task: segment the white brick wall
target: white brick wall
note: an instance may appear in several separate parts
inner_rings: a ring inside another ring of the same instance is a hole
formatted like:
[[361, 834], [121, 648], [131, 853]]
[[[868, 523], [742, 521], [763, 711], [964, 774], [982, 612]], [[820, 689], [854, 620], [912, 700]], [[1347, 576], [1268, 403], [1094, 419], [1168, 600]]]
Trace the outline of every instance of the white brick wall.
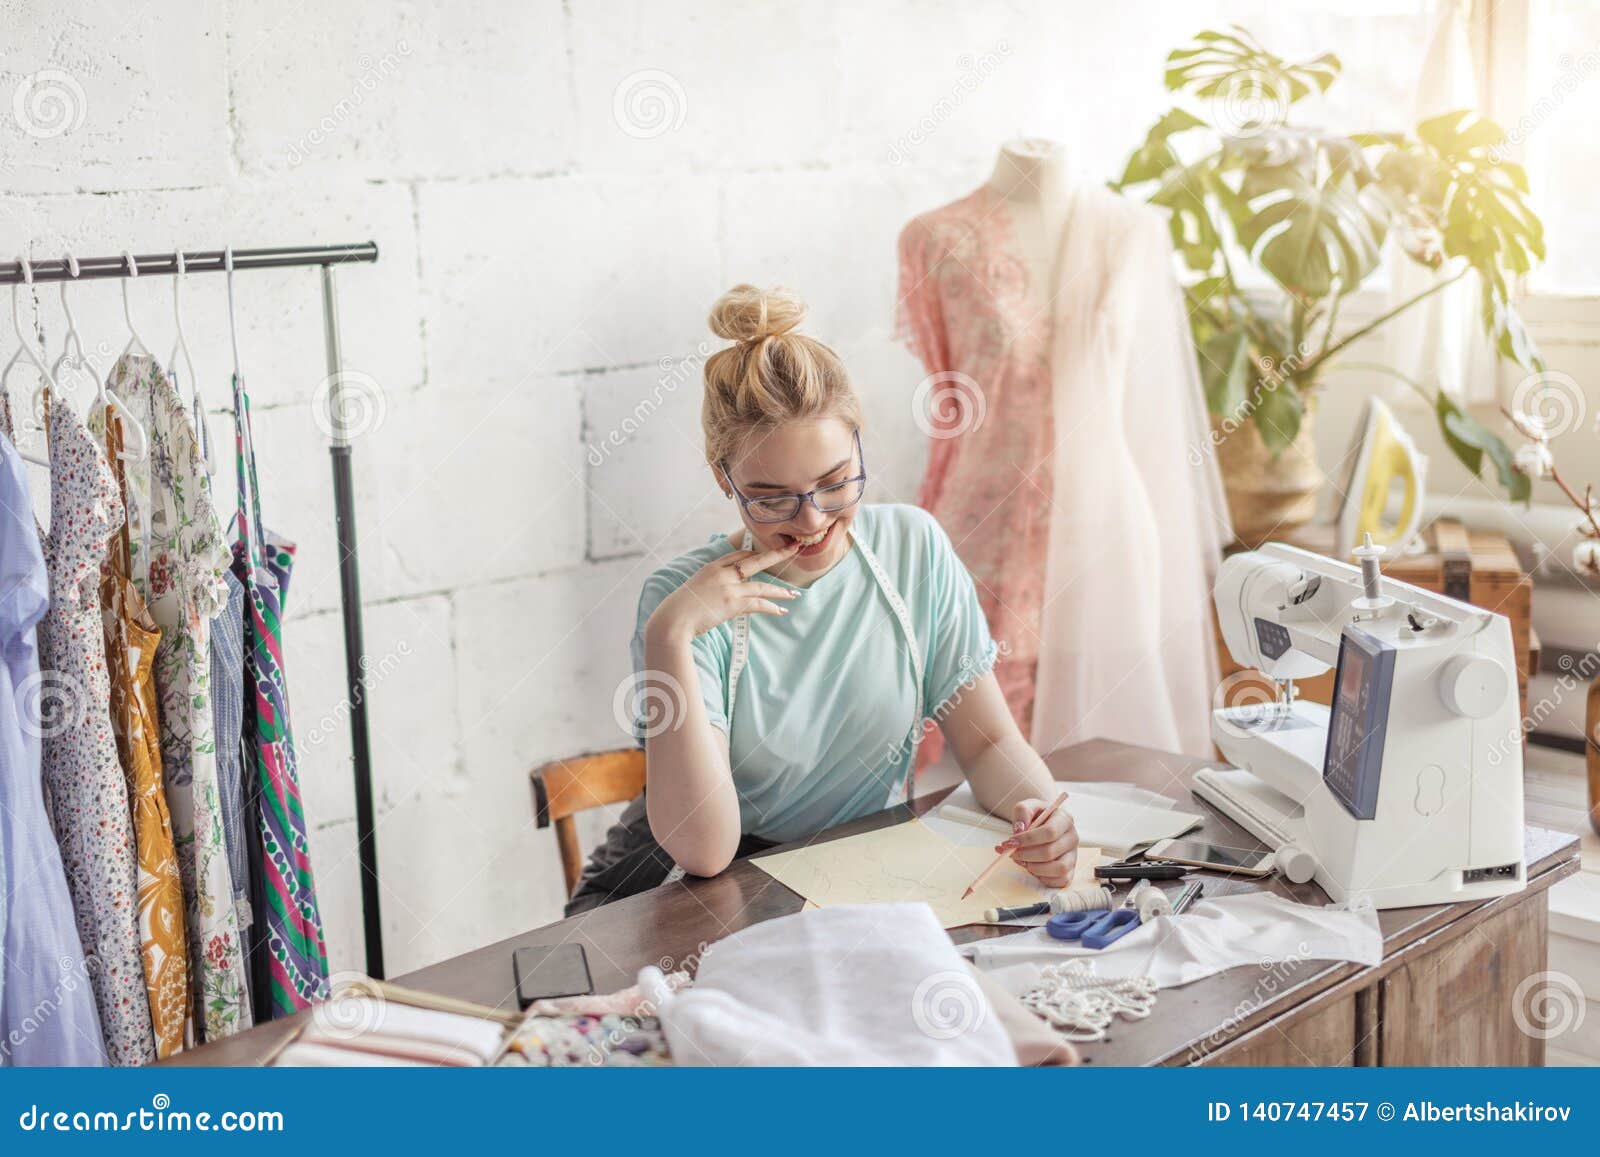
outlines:
[[[1062, 139], [1088, 174], [1109, 176], [1165, 101], [1157, 82], [1166, 49], [1215, 18], [1216, 4], [1145, 3], [1134, 28], [1118, 6], [1031, 0], [929, 0], [895, 3], [554, 0], [284, 5], [263, 0], [111, 6], [68, 0], [0, 5], [0, 251], [56, 255], [376, 239], [382, 262], [340, 275], [345, 362], [381, 389], [382, 420], [355, 445], [387, 947], [392, 972], [416, 967], [557, 917], [562, 893], [554, 840], [533, 828], [525, 770], [550, 757], [625, 742], [611, 713], [643, 574], [730, 520], [699, 459], [697, 374], [674, 379], [673, 360], [694, 355], [712, 298], [734, 280], [792, 283], [814, 304], [813, 331], [839, 345], [866, 391], [877, 496], [914, 500], [924, 454], [907, 403], [920, 371], [892, 341], [895, 232], [914, 213], [960, 196], [984, 180], [998, 142], [1021, 132]], [[267, 521], [301, 544], [287, 627], [291, 689], [333, 965], [360, 967], [360, 927], [329, 468], [309, 399], [325, 374], [317, 278], [305, 269], [239, 276], [240, 343], [255, 402]], [[187, 285], [188, 336], [226, 454], [229, 359], [222, 280], [207, 274]], [[73, 295], [88, 342], [114, 356], [126, 340], [116, 287], [101, 282]], [[65, 74], [66, 121], [25, 132], [12, 97], [46, 69]], [[146, 342], [164, 356], [172, 340], [170, 281], [134, 284], [133, 315]], [[63, 324], [53, 289], [25, 307], [55, 352]], [[637, 431], [590, 454], [649, 398]], [[219, 490], [232, 503], [232, 459], [225, 459]]]

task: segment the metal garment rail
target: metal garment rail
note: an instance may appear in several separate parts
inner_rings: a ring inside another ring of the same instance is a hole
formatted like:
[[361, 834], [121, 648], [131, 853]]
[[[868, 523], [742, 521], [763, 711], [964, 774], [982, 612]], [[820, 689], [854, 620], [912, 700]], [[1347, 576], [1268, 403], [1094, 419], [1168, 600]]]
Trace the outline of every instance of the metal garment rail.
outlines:
[[[338, 265], [376, 262], [378, 246], [371, 241], [356, 244], [232, 250], [233, 270], [320, 266], [329, 389], [327, 405], [331, 429], [330, 450], [335, 501], [355, 794], [367, 972], [374, 978], [384, 978], [378, 869], [366, 699], [365, 660], [351, 454], [342, 389], [342, 371], [334, 272]], [[76, 259], [76, 277], [67, 259], [29, 262], [33, 283], [169, 275], [179, 273], [177, 253], [133, 255], [131, 267], [127, 256]], [[228, 264], [226, 250], [183, 252], [183, 273], [225, 272]], [[28, 279], [20, 262], [0, 263], [0, 285], [25, 283]]]

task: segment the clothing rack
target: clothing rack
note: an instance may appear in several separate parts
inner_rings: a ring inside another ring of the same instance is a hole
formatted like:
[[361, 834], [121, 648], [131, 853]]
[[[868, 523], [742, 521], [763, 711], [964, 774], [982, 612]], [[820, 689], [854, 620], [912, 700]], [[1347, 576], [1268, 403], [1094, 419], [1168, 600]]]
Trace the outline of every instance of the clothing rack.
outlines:
[[304, 246], [232, 250], [213, 250], [182, 253], [182, 270], [176, 253], [107, 257], [68, 260], [30, 261], [26, 272], [21, 262], [0, 263], [0, 285], [46, 282], [70, 281], [228, 271], [309, 266], [320, 266], [326, 357], [329, 379], [330, 451], [334, 490], [355, 793], [367, 973], [375, 979], [384, 979], [378, 868], [366, 703], [365, 656], [354, 501], [352, 454], [342, 396], [342, 363], [334, 272], [339, 265], [377, 262], [378, 246], [370, 241], [336, 246]]

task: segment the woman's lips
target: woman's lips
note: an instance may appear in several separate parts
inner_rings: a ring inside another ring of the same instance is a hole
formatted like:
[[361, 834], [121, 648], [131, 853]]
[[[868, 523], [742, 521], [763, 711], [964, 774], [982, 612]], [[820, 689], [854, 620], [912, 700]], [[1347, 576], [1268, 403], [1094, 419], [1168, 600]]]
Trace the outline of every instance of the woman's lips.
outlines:
[[[807, 545], [802, 545], [796, 557], [809, 557], [817, 555], [826, 549], [831, 544], [831, 539], [838, 522], [831, 523], [821, 537]], [[779, 533], [784, 545], [789, 546], [805, 541], [799, 536], [783, 533]]]

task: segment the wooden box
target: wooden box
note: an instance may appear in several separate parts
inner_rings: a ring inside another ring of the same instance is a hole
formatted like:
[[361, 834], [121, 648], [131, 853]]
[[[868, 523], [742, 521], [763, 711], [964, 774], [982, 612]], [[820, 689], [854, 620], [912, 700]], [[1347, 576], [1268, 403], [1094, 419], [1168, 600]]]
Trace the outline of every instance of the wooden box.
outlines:
[[[1537, 643], [1531, 627], [1532, 579], [1523, 570], [1511, 545], [1500, 532], [1468, 530], [1456, 522], [1440, 519], [1423, 532], [1424, 551], [1382, 560], [1384, 576], [1449, 596], [1506, 616], [1510, 621], [1514, 645], [1518, 658], [1518, 684], [1522, 716], [1526, 719], [1529, 676], [1536, 668]], [[1330, 555], [1335, 533], [1331, 526], [1313, 525], [1302, 528], [1287, 537], [1288, 544]], [[1324, 704], [1330, 703], [1334, 676], [1332, 669], [1320, 677], [1296, 682], [1299, 696]], [[1217, 628], [1221, 673], [1224, 677], [1243, 670], [1227, 651]], [[1261, 693], [1271, 698], [1271, 683], [1263, 679]]]

